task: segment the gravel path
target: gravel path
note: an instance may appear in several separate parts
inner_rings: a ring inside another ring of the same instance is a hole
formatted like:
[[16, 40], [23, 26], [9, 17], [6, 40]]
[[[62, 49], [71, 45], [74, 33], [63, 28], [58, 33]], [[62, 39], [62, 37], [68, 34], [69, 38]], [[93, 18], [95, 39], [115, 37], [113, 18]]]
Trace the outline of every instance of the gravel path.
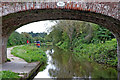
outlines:
[[8, 57], [11, 61], [12, 62], [25, 62], [28, 63], [26, 61], [22, 59], [11, 54], [11, 50], [15, 47], [10, 47], [12, 48], [7, 48], [7, 59]]

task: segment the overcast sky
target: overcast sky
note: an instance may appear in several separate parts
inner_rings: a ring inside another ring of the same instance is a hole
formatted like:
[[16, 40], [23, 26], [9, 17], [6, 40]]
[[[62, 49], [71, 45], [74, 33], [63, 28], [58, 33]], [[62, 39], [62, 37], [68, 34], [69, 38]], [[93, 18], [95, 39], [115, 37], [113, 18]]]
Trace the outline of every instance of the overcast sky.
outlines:
[[55, 23], [47, 20], [48, 21], [41, 21], [32, 23], [22, 26], [16, 30], [16, 31], [20, 33], [23, 32], [29, 32], [33, 31], [35, 33], [39, 32], [37, 33], [43, 32], [47, 32], [48, 28], [49, 28], [54, 25], [55, 25]]

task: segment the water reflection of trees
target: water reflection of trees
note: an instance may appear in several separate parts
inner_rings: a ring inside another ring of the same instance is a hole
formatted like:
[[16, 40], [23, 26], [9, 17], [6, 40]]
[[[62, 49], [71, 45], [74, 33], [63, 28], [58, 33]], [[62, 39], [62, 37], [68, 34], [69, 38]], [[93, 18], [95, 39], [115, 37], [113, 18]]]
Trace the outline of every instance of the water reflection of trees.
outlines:
[[53, 69], [49, 69], [49, 72], [50, 76], [60, 78], [68, 78], [79, 77], [84, 78], [88, 77], [87, 78], [91, 76], [94, 78], [117, 78], [117, 71], [115, 69], [111, 68], [104, 69], [104, 67], [100, 67], [102, 66], [97, 64], [91, 63], [90, 63], [84, 60], [76, 61], [74, 55], [76, 55], [70, 52], [66, 52], [56, 47], [54, 47], [54, 52], [51, 56], [53, 60], [52, 62], [55, 66], [57, 68]]

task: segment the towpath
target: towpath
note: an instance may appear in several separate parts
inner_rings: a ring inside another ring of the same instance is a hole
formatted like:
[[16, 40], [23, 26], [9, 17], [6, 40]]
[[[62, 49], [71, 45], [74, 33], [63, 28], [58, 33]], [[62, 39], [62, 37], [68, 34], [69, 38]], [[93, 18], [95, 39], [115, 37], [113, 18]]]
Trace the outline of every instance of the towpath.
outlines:
[[36, 72], [36, 71], [40, 65], [40, 62], [36, 62], [28, 63], [24, 60], [11, 54], [11, 50], [15, 47], [10, 47], [12, 48], [7, 48], [7, 58], [8, 58], [12, 61], [8, 62], [4, 63], [5, 64], [0, 64], [1, 67], [2, 65], [2, 68], [0, 68], [0, 71], [9, 71], [7, 70], [20, 74], [18, 75], [24, 78], [27, 78], [28, 77], [32, 74]]
[[[24, 60], [11, 54], [11, 50], [15, 47], [7, 48], [7, 58], [9, 58], [11, 60], [11, 62], [24, 62], [24, 63], [28, 63]], [[15, 46], [16, 47], [16, 46]]]

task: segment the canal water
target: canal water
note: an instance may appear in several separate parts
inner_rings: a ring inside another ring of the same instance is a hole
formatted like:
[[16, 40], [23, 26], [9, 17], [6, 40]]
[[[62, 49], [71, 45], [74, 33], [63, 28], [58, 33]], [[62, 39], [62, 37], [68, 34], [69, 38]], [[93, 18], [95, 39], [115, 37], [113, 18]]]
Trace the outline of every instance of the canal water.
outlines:
[[118, 76], [117, 69], [115, 68], [109, 67], [105, 65], [96, 63], [97, 62], [90, 62], [87, 60], [82, 58], [82, 57], [79, 59], [77, 59], [75, 55], [73, 55], [75, 54], [69, 51], [62, 51], [64, 50], [57, 48], [59, 47], [51, 47], [45, 48], [47, 47], [42, 47], [45, 51], [47, 55], [48, 59], [47, 65], [48, 64], [44, 70], [38, 73], [35, 77], [36, 78], [48, 78], [52, 80], [52, 79], [59, 78], [69, 78], [69, 80], [74, 80], [75, 78], [75, 80], [86, 78], [89, 80], [95, 79], [99, 79], [98, 78], [103, 80], [104, 79], [114, 79], [116, 80]]

